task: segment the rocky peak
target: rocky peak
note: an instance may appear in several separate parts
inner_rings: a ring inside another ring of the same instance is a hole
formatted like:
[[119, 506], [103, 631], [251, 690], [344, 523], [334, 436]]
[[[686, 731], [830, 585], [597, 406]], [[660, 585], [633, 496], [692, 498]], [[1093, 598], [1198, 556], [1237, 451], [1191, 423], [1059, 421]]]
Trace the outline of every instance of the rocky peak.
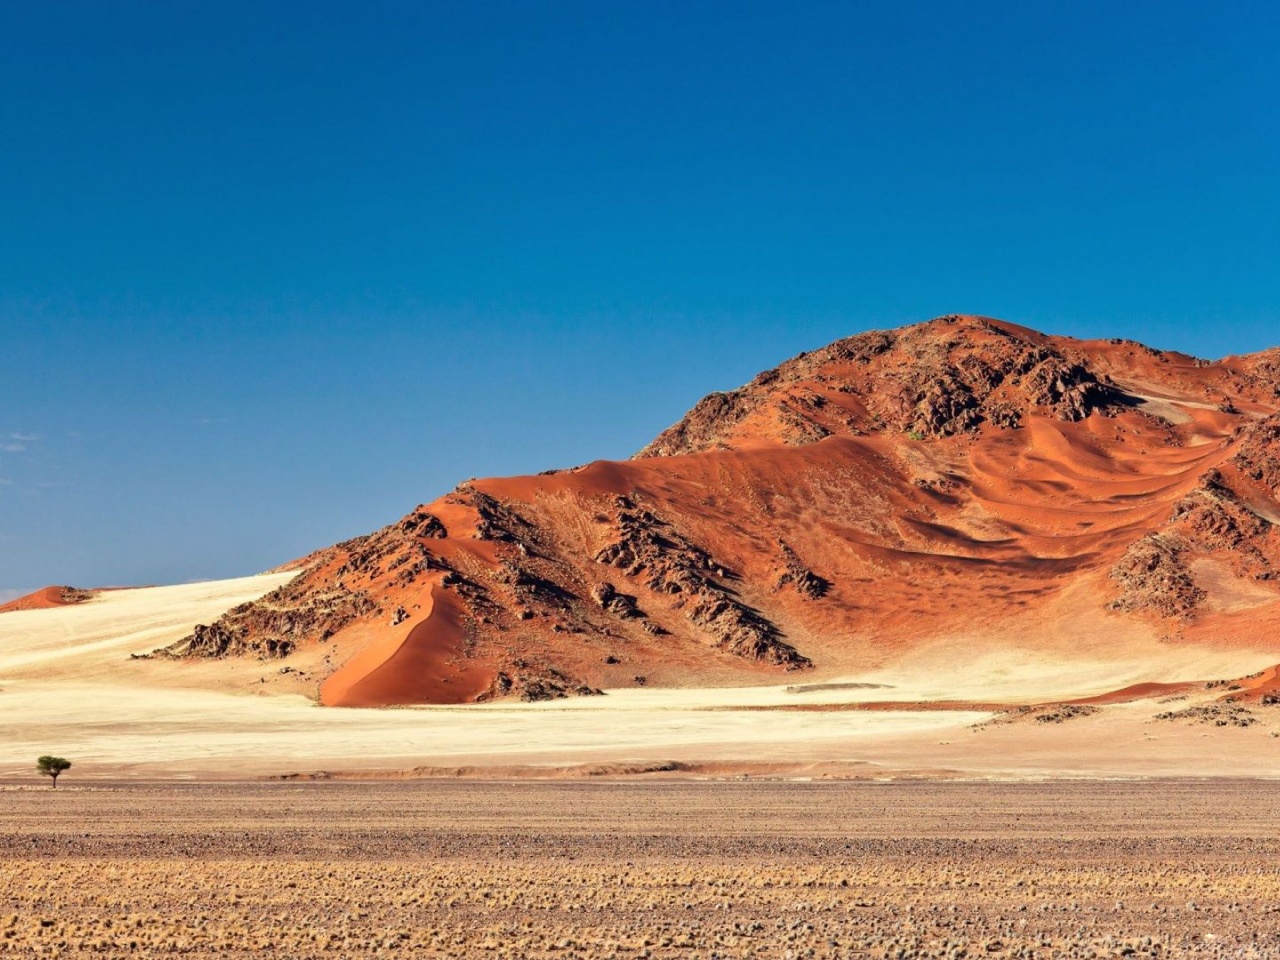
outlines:
[[1065, 338], [1050, 338], [1021, 327], [979, 317], [952, 315], [895, 331], [877, 331], [847, 338], [800, 356], [762, 374], [736, 390], [710, 394], [636, 456], [671, 456], [770, 440], [794, 445], [813, 442], [834, 434], [904, 433], [920, 439], [978, 432], [985, 425], [1016, 430], [1029, 415], [1075, 421], [1125, 405], [1129, 398]]

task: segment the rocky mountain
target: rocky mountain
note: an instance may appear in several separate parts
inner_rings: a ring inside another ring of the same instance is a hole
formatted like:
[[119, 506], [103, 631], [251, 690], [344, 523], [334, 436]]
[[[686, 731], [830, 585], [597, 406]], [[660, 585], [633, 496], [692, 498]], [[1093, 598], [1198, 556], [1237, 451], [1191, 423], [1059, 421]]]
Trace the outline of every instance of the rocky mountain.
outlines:
[[1280, 350], [1210, 362], [1121, 340], [1079, 341], [980, 317], [950, 316], [900, 330], [862, 334], [789, 360], [732, 392], [711, 394], [632, 459], [525, 477], [472, 481], [382, 529], [298, 560], [298, 578], [260, 600], [237, 607], [168, 650], [170, 657], [253, 657], [299, 665], [317, 676], [320, 702], [335, 705], [468, 702], [504, 697], [545, 699], [628, 686], [771, 683], [793, 674], [836, 676], [915, 655], [978, 656], [994, 644], [1049, 651], [1130, 643], [1268, 643], [1280, 618], [1280, 379]]

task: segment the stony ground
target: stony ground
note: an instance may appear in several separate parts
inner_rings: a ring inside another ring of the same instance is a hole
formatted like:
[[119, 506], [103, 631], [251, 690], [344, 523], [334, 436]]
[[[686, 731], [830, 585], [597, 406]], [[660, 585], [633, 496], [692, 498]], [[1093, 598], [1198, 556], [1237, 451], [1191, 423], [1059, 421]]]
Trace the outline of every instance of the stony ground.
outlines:
[[0, 784], [0, 956], [555, 957], [1280, 957], [1280, 785], [1267, 782], [868, 783], [864, 782], [399, 782], [76, 784], [68, 774], [59, 790]]

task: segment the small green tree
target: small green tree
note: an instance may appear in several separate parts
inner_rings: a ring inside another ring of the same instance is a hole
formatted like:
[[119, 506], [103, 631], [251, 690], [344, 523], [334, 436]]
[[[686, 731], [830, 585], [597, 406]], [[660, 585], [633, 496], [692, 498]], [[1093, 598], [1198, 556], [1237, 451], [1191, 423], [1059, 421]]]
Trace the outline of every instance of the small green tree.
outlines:
[[71, 767], [72, 763], [64, 758], [47, 755], [43, 755], [37, 759], [37, 769], [40, 774], [52, 777], [52, 787], [56, 790], [56, 782], [59, 775]]

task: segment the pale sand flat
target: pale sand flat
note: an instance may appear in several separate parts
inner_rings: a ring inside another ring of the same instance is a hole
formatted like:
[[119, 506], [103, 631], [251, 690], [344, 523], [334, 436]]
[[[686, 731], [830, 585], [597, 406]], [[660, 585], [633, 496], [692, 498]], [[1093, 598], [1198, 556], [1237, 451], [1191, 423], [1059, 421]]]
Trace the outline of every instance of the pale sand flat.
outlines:
[[[1274, 663], [1274, 653], [1172, 645], [1126, 646], [1107, 661], [1093, 649], [1073, 660], [1062, 651], [991, 650], [967, 659], [961, 642], [921, 650], [885, 669], [823, 683], [798, 696], [784, 683], [762, 687], [614, 690], [603, 696], [535, 704], [507, 702], [475, 706], [368, 709], [321, 708], [308, 696], [257, 683], [260, 673], [278, 673], [281, 661], [180, 662], [129, 658], [178, 639], [199, 623], [288, 581], [288, 573], [200, 584], [104, 592], [85, 604], [0, 615], [0, 777], [28, 774], [38, 754], [53, 752], [73, 758], [77, 775], [240, 777], [323, 770], [402, 770], [416, 767], [539, 766], [656, 761], [742, 765], [785, 762], [862, 764], [866, 775], [942, 773], [971, 777], [1109, 776], [1280, 776], [1280, 708], [1257, 708], [1258, 725], [1245, 729], [1152, 720], [1153, 714], [1170, 708], [1151, 700], [1120, 704], [1063, 724], [1018, 723], [972, 728], [992, 716], [992, 709], [963, 709], [964, 701], [986, 704], [1041, 702], [1095, 695], [1136, 683], [1239, 677]], [[886, 700], [920, 704], [918, 709], [861, 710], [847, 707]], [[935, 709], [940, 700], [961, 708]]]

